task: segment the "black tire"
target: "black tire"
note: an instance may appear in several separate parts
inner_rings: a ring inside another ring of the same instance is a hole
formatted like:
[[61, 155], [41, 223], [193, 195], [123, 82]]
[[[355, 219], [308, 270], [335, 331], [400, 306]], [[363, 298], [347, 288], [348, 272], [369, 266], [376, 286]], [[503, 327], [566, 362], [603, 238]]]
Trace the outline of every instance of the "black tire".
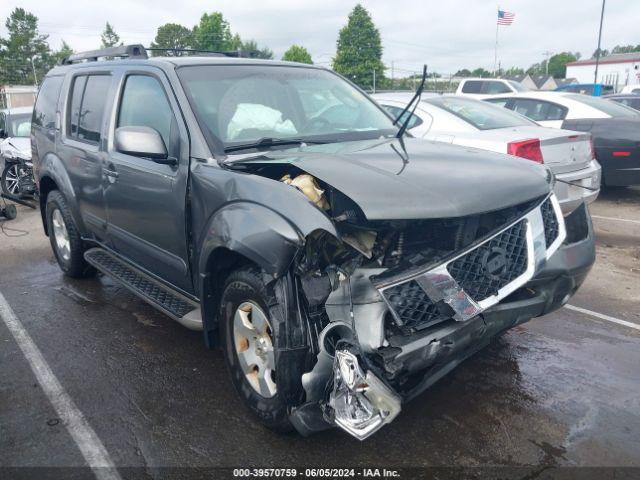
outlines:
[[[50, 242], [55, 257], [60, 267], [67, 276], [74, 278], [82, 278], [90, 276], [95, 273], [95, 269], [86, 262], [83, 255], [85, 250], [83, 242], [65, 198], [59, 191], [53, 190], [48, 195], [46, 201], [46, 219]], [[55, 237], [54, 230], [53, 217], [56, 210], [60, 212], [66, 228], [68, 235], [70, 250], [67, 258], [60, 252]]]
[[3, 193], [13, 196], [17, 197], [21, 197], [22, 193], [19, 184], [16, 192], [12, 193], [9, 189], [7, 182], [7, 175], [11, 169], [19, 170], [19, 164], [15, 163], [7, 163], [5, 160], [5, 165], [0, 179], [0, 183]]
[[225, 283], [221, 299], [221, 308], [220, 323], [224, 355], [228, 370], [237, 392], [247, 407], [258, 417], [262, 424], [273, 430], [280, 432], [290, 432], [293, 428], [288, 418], [288, 408], [284, 399], [285, 395], [283, 382], [278, 379], [277, 368], [275, 374], [276, 394], [269, 398], [261, 395], [251, 385], [240, 367], [234, 339], [233, 329], [234, 315], [240, 305], [246, 302], [252, 302], [259, 306], [266, 315], [269, 322], [273, 329], [271, 333], [274, 349], [278, 348], [277, 342], [278, 334], [277, 330], [279, 322], [272, 320], [273, 305], [277, 302], [274, 295], [268, 291], [261, 278], [260, 271], [253, 267], [244, 267], [230, 274]]

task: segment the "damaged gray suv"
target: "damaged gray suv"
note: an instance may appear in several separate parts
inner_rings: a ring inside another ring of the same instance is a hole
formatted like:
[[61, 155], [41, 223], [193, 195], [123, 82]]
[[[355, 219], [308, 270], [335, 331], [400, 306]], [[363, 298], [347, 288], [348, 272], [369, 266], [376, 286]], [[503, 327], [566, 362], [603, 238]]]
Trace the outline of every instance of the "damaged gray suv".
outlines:
[[142, 46], [126, 46], [74, 55], [47, 74], [36, 102], [31, 138], [44, 226], [61, 269], [72, 277], [88, 276], [97, 270], [116, 279], [140, 297], [189, 328], [203, 330], [206, 347], [222, 347], [233, 384], [246, 404], [268, 427], [282, 431], [294, 429], [306, 435], [335, 425], [362, 440], [396, 418], [403, 405], [507, 329], [562, 307], [582, 283], [595, 259], [593, 232], [587, 208], [583, 205], [564, 218], [552, 191], [554, 178], [544, 166], [500, 154], [409, 138], [387, 114], [361, 90], [330, 70], [304, 65], [216, 55], [148, 58]]

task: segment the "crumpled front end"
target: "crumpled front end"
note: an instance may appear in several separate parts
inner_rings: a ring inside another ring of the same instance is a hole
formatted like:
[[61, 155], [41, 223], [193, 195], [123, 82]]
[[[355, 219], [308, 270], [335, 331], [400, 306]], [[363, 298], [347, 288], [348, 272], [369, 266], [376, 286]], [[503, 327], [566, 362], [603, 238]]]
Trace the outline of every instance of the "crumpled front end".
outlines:
[[[346, 193], [315, 174], [322, 170], [320, 161], [311, 164], [316, 170], [308, 172], [290, 163], [250, 162], [238, 167], [296, 188], [310, 205], [331, 220], [332, 232], [322, 228], [305, 233], [304, 244], [298, 249], [288, 272], [296, 297], [296, 322], [304, 331], [304, 356], [303, 365], [286, 377], [287, 385], [296, 385], [290, 405], [290, 422], [304, 435], [336, 425], [359, 439], [365, 439], [396, 418], [403, 402], [413, 398], [503, 331], [563, 305], [580, 285], [594, 261], [594, 241], [587, 208], [584, 204], [564, 219], [558, 201], [545, 180], [527, 195], [505, 201], [502, 209], [496, 201], [486, 210], [468, 207], [444, 197], [437, 200], [450, 206], [440, 212], [450, 216], [403, 217], [389, 220], [372, 207], [385, 199], [374, 199], [369, 187], [354, 186]], [[355, 198], [361, 198], [376, 215], [368, 215]], [[402, 212], [398, 201], [385, 200], [396, 207], [383, 212]], [[415, 208], [411, 212], [436, 212], [431, 208]], [[290, 349], [278, 355], [290, 355]]]
[[[327, 321], [318, 335], [318, 350], [315, 364], [302, 378], [307, 403], [293, 410], [291, 420], [300, 433], [308, 434], [330, 425], [336, 425], [362, 441], [393, 420], [399, 413], [401, 403], [415, 397], [460, 363], [507, 329], [562, 306], [579, 287], [595, 259], [592, 227], [586, 206], [582, 206], [565, 219], [553, 194], [529, 205], [514, 219], [483, 236], [468, 236], [466, 245], [458, 251], [421, 256], [412, 251], [412, 261], [401, 260], [388, 267], [382, 262], [360, 262], [350, 271], [339, 267], [330, 294], [320, 304]], [[459, 241], [465, 235], [454, 229]], [[409, 248], [407, 234], [404, 247]]]

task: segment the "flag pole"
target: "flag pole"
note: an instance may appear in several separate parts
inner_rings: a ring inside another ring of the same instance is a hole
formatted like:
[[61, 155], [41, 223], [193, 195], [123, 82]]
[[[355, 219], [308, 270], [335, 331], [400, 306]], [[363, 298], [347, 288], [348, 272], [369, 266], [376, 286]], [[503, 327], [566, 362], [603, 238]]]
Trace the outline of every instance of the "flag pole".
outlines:
[[[496, 19], [496, 33], [495, 37], [494, 58], [494, 62], [493, 67], [494, 77], [496, 74], [497, 57], [498, 39], [498, 34], [499, 24], [497, 18]], [[500, 8], [498, 5], [498, 17], [499, 15]]]

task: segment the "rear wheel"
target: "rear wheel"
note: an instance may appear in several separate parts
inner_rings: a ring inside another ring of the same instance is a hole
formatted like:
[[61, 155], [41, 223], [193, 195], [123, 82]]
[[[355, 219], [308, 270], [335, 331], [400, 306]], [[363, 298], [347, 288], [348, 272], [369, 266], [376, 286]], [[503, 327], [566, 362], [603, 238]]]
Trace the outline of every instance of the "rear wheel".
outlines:
[[51, 245], [58, 264], [65, 274], [71, 277], [77, 278], [89, 276], [96, 271], [85, 260], [83, 256], [85, 249], [80, 235], [65, 199], [63, 195], [58, 191], [54, 190], [47, 195], [46, 206], [46, 216], [49, 236]]
[[275, 353], [278, 347], [276, 330], [278, 323], [271, 320], [269, 306], [276, 300], [268, 292], [257, 269], [248, 267], [233, 272], [227, 279], [221, 299], [221, 329], [225, 358], [234, 386], [246, 405], [258, 416], [261, 422], [270, 428], [279, 431], [290, 431], [292, 427], [289, 421], [283, 382], [278, 382]]

